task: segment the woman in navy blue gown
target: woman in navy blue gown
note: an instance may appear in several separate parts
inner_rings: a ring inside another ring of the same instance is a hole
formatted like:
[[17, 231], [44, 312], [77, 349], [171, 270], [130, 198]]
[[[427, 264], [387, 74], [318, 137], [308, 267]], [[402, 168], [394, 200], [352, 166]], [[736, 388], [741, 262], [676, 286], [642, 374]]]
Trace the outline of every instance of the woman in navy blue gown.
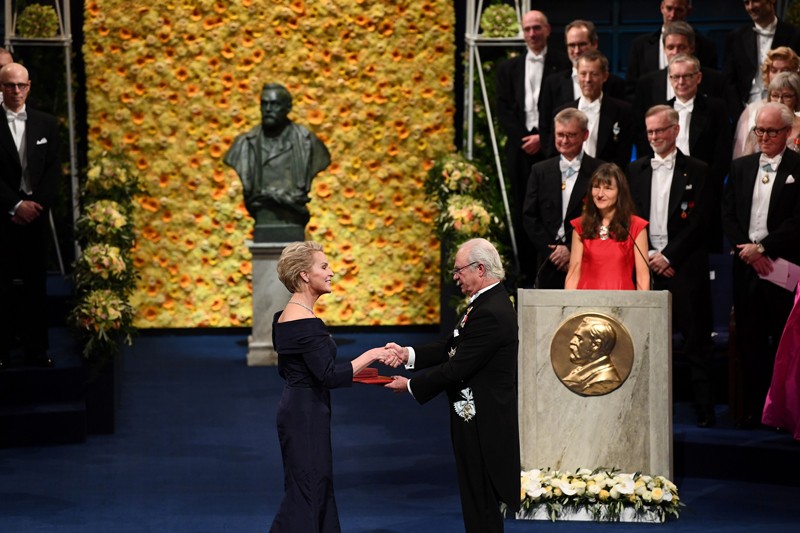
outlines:
[[314, 315], [313, 308], [318, 296], [331, 292], [332, 270], [319, 244], [309, 241], [290, 244], [284, 250], [277, 264], [278, 277], [292, 294], [284, 310], [276, 314], [273, 321], [273, 344], [278, 354], [278, 372], [286, 382], [277, 412], [277, 426], [283, 460], [285, 494], [270, 531], [296, 533], [341, 532], [333, 488], [332, 471], [330, 388], [351, 386], [353, 375], [377, 360], [384, 361], [393, 354], [385, 348], [373, 348], [351, 361], [335, 362], [336, 346], [322, 321]]

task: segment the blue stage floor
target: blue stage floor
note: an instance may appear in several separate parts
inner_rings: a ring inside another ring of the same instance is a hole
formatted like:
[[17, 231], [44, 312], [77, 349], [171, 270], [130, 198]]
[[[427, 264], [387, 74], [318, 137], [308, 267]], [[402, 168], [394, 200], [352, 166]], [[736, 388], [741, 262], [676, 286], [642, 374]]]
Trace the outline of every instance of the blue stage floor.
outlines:
[[[282, 495], [282, 470], [275, 426], [275, 411], [282, 385], [275, 368], [247, 368], [245, 333], [197, 335], [144, 335], [136, 339], [133, 349], [126, 349], [121, 361], [121, 399], [115, 435], [90, 437], [84, 445], [0, 449], [0, 532], [122, 533], [167, 532], [205, 533], [267, 531]], [[407, 396], [394, 395], [376, 386], [355, 384], [353, 388], [333, 391], [333, 436], [335, 484], [343, 531], [364, 533], [463, 532], [448, 430], [447, 406], [442, 398], [420, 407]], [[765, 430], [741, 431], [730, 428], [723, 405], [719, 407], [720, 427], [709, 430], [695, 429], [687, 406], [675, 406], [676, 480], [686, 507], [681, 518], [660, 526], [648, 525], [506, 521], [506, 532], [546, 531], [798, 531], [797, 504], [800, 494], [796, 473], [800, 460], [800, 446], [785, 435]], [[406, 330], [335, 332], [341, 357], [350, 358], [366, 348], [393, 340], [406, 344], [411, 338]], [[774, 456], [790, 457], [784, 475], [763, 471]], [[432, 338], [429, 331], [416, 337]]]

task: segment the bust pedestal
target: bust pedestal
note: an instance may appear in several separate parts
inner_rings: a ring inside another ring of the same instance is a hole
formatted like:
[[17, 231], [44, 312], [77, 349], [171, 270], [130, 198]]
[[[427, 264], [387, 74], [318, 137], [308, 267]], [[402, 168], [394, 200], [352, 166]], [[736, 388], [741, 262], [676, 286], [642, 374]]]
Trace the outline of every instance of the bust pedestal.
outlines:
[[256, 242], [248, 241], [247, 245], [252, 255], [253, 270], [253, 292], [252, 296], [253, 316], [252, 334], [248, 338], [248, 345], [247, 362], [248, 366], [273, 366], [277, 364], [277, 354], [272, 343], [272, 322], [274, 314], [282, 309], [288, 301], [291, 295], [282, 284], [278, 278], [276, 268], [278, 260], [283, 250], [289, 242]]

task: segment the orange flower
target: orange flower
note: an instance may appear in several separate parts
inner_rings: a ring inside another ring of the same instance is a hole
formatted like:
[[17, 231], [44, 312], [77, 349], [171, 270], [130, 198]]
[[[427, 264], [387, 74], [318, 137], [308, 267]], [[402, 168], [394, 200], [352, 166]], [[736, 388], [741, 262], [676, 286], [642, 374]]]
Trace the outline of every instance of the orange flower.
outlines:
[[355, 189], [350, 186], [346, 186], [342, 191], [343, 196], [346, 198], [350, 199], [354, 197], [356, 193]]
[[318, 197], [323, 198], [327, 198], [331, 196], [332, 192], [331, 188], [326, 182], [322, 181], [316, 181], [315, 192]]
[[133, 35], [130, 29], [126, 28], [121, 28], [119, 31], [119, 37], [123, 40], [127, 40], [132, 39]]
[[144, 318], [149, 321], [153, 321], [157, 318], [158, 314], [158, 312], [155, 308], [151, 307], [147, 307], [144, 311], [143, 314]]
[[219, 159], [217, 158], [223, 157], [222, 156], [224, 152], [223, 148], [218, 144], [214, 143], [216, 144], [212, 144], [209, 148], [209, 154], [210, 154], [212, 158]]
[[141, 157], [136, 161], [136, 165], [139, 170], [145, 170], [149, 167], [149, 163], [146, 157]]
[[313, 109], [310, 109], [307, 114], [307, 121], [311, 124], [315, 125], [319, 125], [324, 122], [325, 116], [322, 110], [317, 108]]

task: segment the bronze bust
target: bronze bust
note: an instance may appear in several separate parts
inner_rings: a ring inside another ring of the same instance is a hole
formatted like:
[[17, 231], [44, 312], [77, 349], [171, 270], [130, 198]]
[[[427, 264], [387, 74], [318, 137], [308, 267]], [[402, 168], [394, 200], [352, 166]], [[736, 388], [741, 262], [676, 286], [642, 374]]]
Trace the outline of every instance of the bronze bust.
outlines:
[[272, 83], [263, 85], [260, 101], [262, 124], [236, 137], [224, 158], [225, 163], [235, 169], [242, 182], [245, 205], [255, 221], [254, 242], [288, 242], [305, 239], [305, 228], [310, 216], [307, 207], [312, 178], [330, 165], [330, 154], [322, 141], [306, 128], [289, 120], [288, 115], [292, 108], [292, 96], [281, 84]]

